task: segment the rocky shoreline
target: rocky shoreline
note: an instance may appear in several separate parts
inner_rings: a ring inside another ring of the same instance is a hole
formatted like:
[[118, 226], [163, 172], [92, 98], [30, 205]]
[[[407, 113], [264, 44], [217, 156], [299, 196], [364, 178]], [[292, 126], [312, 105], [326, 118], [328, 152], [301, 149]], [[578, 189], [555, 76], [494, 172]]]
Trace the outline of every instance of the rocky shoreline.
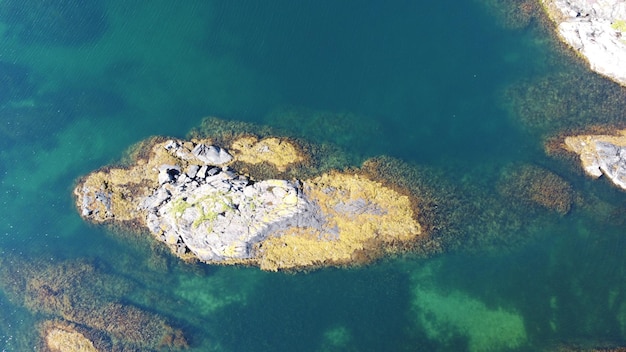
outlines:
[[[426, 236], [416, 219], [415, 206], [417, 200], [360, 174], [358, 170], [325, 172], [308, 179], [253, 178], [242, 171], [255, 163], [279, 176], [290, 168], [299, 166], [310, 158], [294, 141], [272, 137], [261, 139], [246, 135], [232, 139], [227, 149], [216, 145], [209, 139], [182, 140], [153, 138], [144, 145], [146, 151], [128, 167], [107, 167], [96, 171], [81, 180], [75, 189], [77, 207], [84, 218], [97, 223], [119, 223], [134, 224], [138, 230], [148, 230], [155, 238], [164, 243], [179, 257], [208, 263], [257, 265], [265, 270], [297, 269], [328, 265], [345, 265], [375, 257], [387, 247], [416, 240]], [[362, 255], [371, 249], [371, 255]]]
[[626, 130], [608, 127], [603, 127], [602, 132], [571, 134], [556, 137], [551, 141], [549, 141], [546, 147], [548, 154], [557, 154], [566, 153], [570, 155], [574, 154], [578, 156], [582, 168], [587, 175], [594, 179], [604, 176], [615, 186], [626, 191]]
[[603, 75], [626, 87], [626, 2], [622, 0], [541, 0], [545, 10], [556, 26], [557, 33], [562, 40], [588, 61], [591, 70]]

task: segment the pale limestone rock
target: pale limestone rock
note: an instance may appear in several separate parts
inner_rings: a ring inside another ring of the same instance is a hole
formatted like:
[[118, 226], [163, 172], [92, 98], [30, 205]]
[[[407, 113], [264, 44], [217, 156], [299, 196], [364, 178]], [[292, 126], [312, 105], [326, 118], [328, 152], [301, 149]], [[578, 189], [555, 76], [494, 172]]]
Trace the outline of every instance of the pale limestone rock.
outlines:
[[584, 57], [589, 63], [591, 69], [614, 80], [622, 85], [626, 85], [626, 34], [625, 30], [626, 18], [626, 0], [542, 0], [550, 16], [556, 23], [558, 32], [562, 39]]

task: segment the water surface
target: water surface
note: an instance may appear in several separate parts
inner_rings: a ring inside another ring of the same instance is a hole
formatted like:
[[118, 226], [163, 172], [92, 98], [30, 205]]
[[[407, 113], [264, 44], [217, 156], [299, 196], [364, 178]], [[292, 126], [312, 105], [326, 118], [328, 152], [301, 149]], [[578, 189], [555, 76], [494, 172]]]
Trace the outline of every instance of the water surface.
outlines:
[[[132, 281], [134, 289], [115, 298], [163, 315], [188, 334], [192, 351], [286, 351], [549, 350], [562, 343], [577, 343], [585, 346], [626, 344], [626, 262], [623, 256], [624, 195], [601, 180], [592, 182], [562, 161], [544, 155], [542, 137], [556, 130], [590, 123], [624, 121], [620, 111], [605, 119], [589, 103], [571, 106], [581, 119], [546, 120], [546, 124], [529, 123], [520, 105], [536, 103], [532, 111], [547, 111], [551, 100], [507, 94], [514, 86], [520, 93], [543, 80], [558, 99], [566, 89], [602, 100], [623, 93], [620, 88], [580, 69], [584, 66], [561, 53], [536, 19], [521, 28], [509, 29], [485, 2], [351, 1], [188, 1], [184, 2], [66, 1], [47, 3], [7, 0], [0, 5], [0, 248], [3, 254], [34, 262], [85, 259], [95, 263], [101, 271]], [[358, 160], [384, 154], [440, 175], [443, 183], [455, 189], [493, 223], [461, 228], [466, 242], [444, 254], [426, 258], [408, 254], [356, 269], [327, 269], [295, 275], [261, 273], [258, 269], [186, 265], [144, 243], [83, 222], [75, 210], [71, 193], [75, 179], [103, 165], [118, 161], [129, 146], [155, 134], [182, 138], [206, 116], [265, 124], [319, 143], [334, 143]], [[576, 206], [566, 215], [511, 206], [495, 189], [503, 168], [516, 163], [531, 163], [556, 172], [588, 199], [593, 194], [596, 207]], [[34, 326], [46, 316], [31, 313], [0, 294], [0, 347], [7, 351], [30, 349], [37, 344]], [[574, 74], [586, 82], [599, 82], [591, 96], [584, 85], [566, 85]]]

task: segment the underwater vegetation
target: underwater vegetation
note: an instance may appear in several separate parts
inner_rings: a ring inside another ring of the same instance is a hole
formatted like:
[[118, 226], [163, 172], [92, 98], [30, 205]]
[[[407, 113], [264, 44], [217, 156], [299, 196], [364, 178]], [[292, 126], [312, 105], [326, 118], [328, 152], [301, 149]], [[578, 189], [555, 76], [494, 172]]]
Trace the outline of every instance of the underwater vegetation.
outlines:
[[547, 134], [565, 130], [573, 130], [596, 124], [620, 125], [626, 119], [626, 91], [613, 82], [607, 80], [599, 75], [583, 70], [570, 70], [521, 80], [507, 88], [503, 98], [504, 104], [528, 129], [537, 131]]
[[[72, 344], [85, 345], [89, 341], [95, 346], [108, 345], [113, 347], [102, 349], [105, 351], [133, 349], [152, 350], [163, 348], [180, 349], [188, 345], [182, 331], [171, 326], [165, 318], [118, 299], [133, 290], [133, 283], [118, 277], [106, 274], [85, 260], [68, 261], [56, 264], [40, 260], [32, 260], [12, 255], [4, 255], [0, 260], [0, 288], [12, 303], [25, 308], [43, 321], [40, 327], [44, 345], [47, 341], [49, 350], [56, 350], [52, 347], [64, 344], [60, 340], [73, 340]], [[89, 336], [98, 337], [91, 340]], [[50, 319], [55, 322], [45, 322]]]
[[15, 99], [22, 100], [24, 96], [30, 96], [34, 93], [35, 87], [33, 80], [32, 74], [28, 68], [28, 67], [14, 63], [0, 61], [0, 105], [4, 105], [7, 101]]
[[554, 211], [561, 215], [566, 215], [570, 210], [572, 206], [574, 195], [571, 185], [565, 180], [556, 174], [550, 171], [535, 165], [524, 164], [512, 166], [504, 169], [497, 185], [498, 192], [504, 197], [521, 206], [538, 206], [548, 210]]
[[330, 111], [320, 111], [299, 107], [287, 106], [275, 109], [264, 117], [264, 122], [270, 125], [283, 130], [290, 134], [319, 144], [332, 143], [353, 155], [361, 154], [366, 156], [374, 154], [374, 150], [382, 149], [381, 142], [382, 127], [378, 121], [370, 117], [348, 112], [343, 113]]
[[514, 0], [510, 1], [504, 0], [478, 0], [498, 21], [500, 25], [507, 29], [520, 30], [526, 29], [534, 21], [540, 20], [544, 17], [539, 2], [535, 0]]

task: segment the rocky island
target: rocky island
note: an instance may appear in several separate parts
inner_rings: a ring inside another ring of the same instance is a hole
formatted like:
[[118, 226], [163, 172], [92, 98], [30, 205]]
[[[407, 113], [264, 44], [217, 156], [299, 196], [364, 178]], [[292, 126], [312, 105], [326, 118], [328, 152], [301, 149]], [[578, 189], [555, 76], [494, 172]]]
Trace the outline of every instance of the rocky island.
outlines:
[[548, 15], [556, 25], [558, 34], [561, 39], [587, 60], [592, 70], [606, 76], [622, 85], [626, 85], [626, 2], [622, 0], [541, 0]]
[[418, 200], [405, 190], [382, 177], [378, 179], [360, 169], [332, 170], [310, 174], [303, 178], [273, 177], [295, 175], [310, 162], [311, 155], [293, 139], [242, 134], [217, 142], [210, 138], [185, 140], [161, 138], [149, 139], [138, 146], [128, 165], [118, 167], [110, 166], [93, 172], [80, 180], [74, 191], [78, 208], [83, 218], [95, 223], [115, 223], [140, 232], [147, 232], [166, 245], [180, 258], [214, 264], [233, 264], [256, 265], [265, 270], [291, 270], [329, 265], [344, 265], [367, 261], [402, 245], [427, 237], [418, 219]]
[[581, 165], [586, 174], [594, 178], [598, 178], [603, 175], [609, 179], [612, 183], [623, 190], [626, 190], [626, 130], [611, 130], [610, 133], [590, 134], [583, 134], [558, 137], [548, 147], [548, 153], [552, 154], [564, 151], [577, 154], [580, 159]]

